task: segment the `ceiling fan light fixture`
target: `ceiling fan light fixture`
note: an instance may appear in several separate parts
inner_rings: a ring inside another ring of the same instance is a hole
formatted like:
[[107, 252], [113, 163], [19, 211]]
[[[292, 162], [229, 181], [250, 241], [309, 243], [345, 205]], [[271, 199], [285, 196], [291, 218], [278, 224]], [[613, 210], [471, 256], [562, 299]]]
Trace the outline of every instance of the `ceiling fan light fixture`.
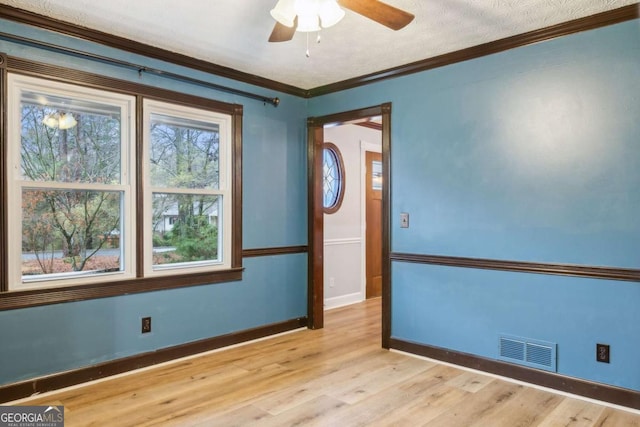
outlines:
[[42, 122], [42, 123], [46, 126], [53, 129], [58, 128], [59, 124], [58, 114], [54, 114], [46, 114]]
[[312, 13], [308, 13], [306, 14], [298, 14], [298, 25], [295, 31], [304, 32], [311, 32], [320, 31], [319, 15]]
[[294, 9], [298, 19], [296, 31], [303, 32], [312, 32], [320, 30], [319, 13], [319, 0], [295, 0], [295, 5]]
[[276, 5], [270, 12], [271, 16], [277, 21], [283, 25], [290, 27], [294, 27], [294, 22], [296, 15], [296, 0], [278, 0]]
[[320, 19], [321, 25], [324, 29], [332, 26], [338, 23], [345, 15], [345, 11], [337, 4], [336, 0], [321, 0], [318, 12]]
[[69, 113], [65, 114], [60, 115], [59, 123], [59, 128], [64, 130], [65, 129], [69, 129], [75, 127], [77, 124], [77, 122], [73, 115]]
[[345, 15], [345, 10], [361, 15], [389, 28], [396, 31], [403, 28], [413, 21], [415, 16], [408, 12], [390, 5], [381, 0], [278, 0], [275, 6], [271, 11], [271, 15], [277, 20], [269, 37], [268, 42], [283, 42], [292, 40], [296, 32], [319, 32], [320, 28], [328, 28], [338, 23]]
[[57, 112], [55, 113], [50, 113], [45, 116], [42, 121], [43, 124], [48, 127], [54, 129], [58, 128], [62, 130], [71, 129], [77, 125], [77, 121], [74, 116], [70, 113], [61, 113]]

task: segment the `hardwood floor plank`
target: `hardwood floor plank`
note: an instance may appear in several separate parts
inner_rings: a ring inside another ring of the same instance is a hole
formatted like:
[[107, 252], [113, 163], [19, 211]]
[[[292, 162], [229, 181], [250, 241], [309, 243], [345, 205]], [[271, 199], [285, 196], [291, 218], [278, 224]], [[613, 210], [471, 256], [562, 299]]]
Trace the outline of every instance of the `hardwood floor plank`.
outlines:
[[597, 427], [640, 427], [640, 416], [628, 413], [624, 411], [616, 410], [609, 408], [605, 408], [600, 417], [594, 425]]
[[291, 384], [287, 388], [271, 394], [253, 404], [272, 414], [276, 415], [297, 405], [317, 397], [340, 384], [349, 383], [355, 378], [361, 376], [363, 372], [381, 367], [388, 363], [387, 352], [378, 348], [363, 353], [355, 352], [347, 353], [349, 359], [340, 364], [321, 367]]
[[122, 402], [130, 402], [138, 406], [148, 404], [152, 404], [159, 400], [171, 399], [181, 387], [198, 388], [211, 386], [226, 382], [232, 382], [239, 378], [249, 375], [249, 371], [232, 366], [214, 367], [210, 369], [191, 366], [189, 373], [179, 370], [168, 375], [163, 371], [153, 378], [153, 386], [149, 388], [149, 382], [142, 379], [133, 382], [133, 386], [121, 387], [118, 381], [107, 381], [88, 387], [76, 394], [67, 397], [65, 407], [72, 409], [87, 410], [91, 411], [92, 406], [97, 403], [103, 404], [107, 412], [109, 405], [116, 413], [124, 406]]
[[[355, 425], [378, 426], [400, 425], [413, 426], [425, 421], [429, 415], [422, 406], [428, 402], [436, 407], [438, 400], [443, 401], [448, 398], [460, 399], [468, 393], [444, 385], [445, 381], [442, 370], [449, 369], [440, 365], [412, 377], [403, 382], [399, 386], [383, 390], [353, 404], [343, 408], [326, 417], [327, 425], [343, 425], [348, 426]], [[430, 420], [447, 409], [443, 406], [440, 410], [432, 410]], [[421, 408], [413, 413], [418, 416], [412, 420], [410, 415], [414, 408]], [[458, 370], [450, 369], [451, 373], [455, 375], [460, 374]], [[438, 397], [434, 397], [436, 393], [440, 393]]]
[[[562, 396], [549, 393], [535, 388], [523, 387], [513, 398], [503, 403], [491, 414], [492, 426], [499, 427], [513, 427], [538, 426], [540, 422], [546, 418], [563, 400]], [[483, 420], [470, 425], [485, 426], [487, 422]]]
[[321, 395], [314, 399], [303, 403], [280, 414], [272, 417], [259, 423], [261, 427], [303, 426], [328, 425], [324, 422], [323, 418], [348, 404], [337, 399], [325, 395]]
[[538, 425], [541, 427], [548, 427], [561, 425], [575, 427], [590, 426], [594, 426], [604, 410], [604, 406], [594, 405], [586, 401], [570, 398], [566, 398]]
[[473, 372], [464, 372], [464, 373], [447, 382], [448, 385], [459, 388], [462, 390], [472, 393], [475, 393], [482, 389], [489, 384], [494, 381], [494, 378], [485, 375], [477, 374]]
[[[155, 414], [156, 421], [167, 422], [187, 418], [193, 414], [201, 413], [209, 416], [214, 413], [232, 410], [251, 403], [253, 399], [267, 392], [287, 385], [290, 381], [295, 372], [285, 369], [278, 365], [277, 370], [269, 367], [259, 369], [250, 373], [239, 381], [230, 382], [223, 385], [195, 391], [190, 398], [183, 398], [172, 407], [162, 408], [161, 412]], [[266, 375], [261, 375], [261, 371], [268, 371]]]
[[[456, 406], [464, 399], [468, 397], [470, 393], [458, 388], [449, 386], [446, 382], [466, 372], [444, 365], [439, 365], [410, 380], [419, 384], [424, 383], [427, 387], [424, 392], [398, 406], [396, 409], [373, 421], [371, 425], [380, 427], [393, 425], [404, 426], [415, 426], [424, 424]], [[399, 390], [404, 391], [406, 386], [413, 387], [411, 383], [400, 385]], [[384, 397], [389, 394], [385, 392]]]
[[76, 417], [80, 416], [84, 419], [101, 418], [107, 415], [123, 420], [122, 426], [134, 426], [139, 427], [179, 419], [187, 414], [198, 412], [195, 408], [216, 411], [225, 409], [228, 405], [240, 403], [239, 397], [244, 397], [239, 390], [246, 389], [251, 390], [251, 384], [258, 384], [288, 372], [280, 366], [272, 365], [253, 372], [241, 371], [241, 375], [202, 376], [202, 379], [195, 378], [189, 385], [187, 394], [184, 387], [168, 387], [163, 384], [158, 386], [152, 382], [147, 386], [141, 389], [136, 395], [124, 396], [120, 399], [109, 399], [74, 411]]
[[500, 381], [489, 383], [480, 393], [470, 393], [467, 398], [463, 400], [446, 412], [430, 421], [422, 425], [447, 427], [456, 426], [487, 425], [493, 425], [497, 420], [494, 415], [500, 407], [520, 393], [524, 387], [519, 385]]
[[173, 426], [177, 427], [187, 425], [197, 427], [223, 426], [228, 427], [243, 427], [267, 422], [274, 416], [252, 405], [246, 405], [233, 410], [219, 413], [215, 413], [208, 416], [201, 414], [196, 414], [189, 418], [184, 418], [178, 422], [174, 423], [167, 423], [166, 426]]
[[367, 372], [339, 385], [333, 384], [326, 391], [326, 393], [350, 404], [353, 404], [381, 391], [405, 381], [410, 378], [435, 366], [435, 364], [417, 359], [407, 359], [403, 356], [402, 358], [396, 361], [389, 360], [386, 365], [375, 370]]
[[244, 345], [196, 356], [126, 375], [19, 401], [21, 405], [64, 405], [66, 427], [107, 426], [294, 426], [410, 426], [451, 427], [464, 426], [557, 426], [640, 427], [640, 415], [501, 380], [493, 377], [382, 349], [380, 337], [380, 299], [328, 311], [325, 315], [325, 328], [320, 330], [301, 330]]

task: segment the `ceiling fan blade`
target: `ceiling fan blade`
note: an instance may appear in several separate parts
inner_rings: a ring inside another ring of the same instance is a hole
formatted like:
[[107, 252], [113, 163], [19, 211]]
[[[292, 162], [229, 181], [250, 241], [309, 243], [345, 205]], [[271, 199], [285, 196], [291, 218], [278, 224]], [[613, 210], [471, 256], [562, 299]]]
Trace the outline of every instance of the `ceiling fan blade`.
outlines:
[[410, 13], [394, 7], [377, 0], [338, 0], [338, 3], [343, 7], [366, 17], [385, 26], [394, 30], [398, 30], [403, 28], [413, 20], [415, 16]]
[[292, 27], [288, 27], [278, 22], [277, 21], [268, 40], [270, 42], [283, 42], [291, 40], [293, 37], [297, 27], [297, 16], [294, 21], [294, 25]]

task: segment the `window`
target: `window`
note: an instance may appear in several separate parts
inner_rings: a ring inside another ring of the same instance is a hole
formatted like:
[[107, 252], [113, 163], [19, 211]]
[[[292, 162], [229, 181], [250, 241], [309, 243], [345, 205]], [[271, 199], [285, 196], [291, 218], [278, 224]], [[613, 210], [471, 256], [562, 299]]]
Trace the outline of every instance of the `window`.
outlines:
[[133, 127], [130, 120], [135, 101], [133, 97], [27, 77], [9, 75], [8, 142], [8, 228], [9, 289], [15, 290], [51, 286], [60, 286], [82, 282], [113, 280], [115, 275], [125, 278], [134, 276], [133, 241], [120, 237], [136, 235], [133, 220], [134, 194], [132, 189]]
[[[8, 202], [4, 207], [8, 223], [5, 245], [8, 265], [0, 286], [7, 291], [38, 290], [51, 293], [30, 303], [16, 295], [16, 307], [133, 292], [241, 279], [241, 207], [240, 188], [242, 107], [136, 85], [129, 86], [154, 96], [152, 100], [131, 95], [8, 73], [7, 110], [6, 190]], [[155, 276], [171, 276], [164, 280], [146, 280]], [[176, 103], [161, 102], [176, 97]], [[67, 291], [60, 288], [75, 286]]]
[[338, 147], [331, 143], [324, 143], [323, 152], [323, 202], [324, 212], [328, 214], [335, 213], [340, 207], [343, 199], [345, 188], [344, 164]]
[[167, 274], [179, 269], [221, 268], [230, 266], [230, 255], [224, 251], [231, 246], [231, 202], [231, 168], [229, 151], [231, 117], [227, 115], [155, 101], [145, 100], [144, 105], [144, 143], [145, 186], [148, 190], [145, 202], [145, 246], [153, 250], [145, 252], [145, 275]]
[[372, 179], [371, 186], [372, 190], [382, 190], [383, 183], [382, 180], [383, 175], [382, 172], [382, 162], [375, 160], [371, 162], [372, 171], [371, 175]]

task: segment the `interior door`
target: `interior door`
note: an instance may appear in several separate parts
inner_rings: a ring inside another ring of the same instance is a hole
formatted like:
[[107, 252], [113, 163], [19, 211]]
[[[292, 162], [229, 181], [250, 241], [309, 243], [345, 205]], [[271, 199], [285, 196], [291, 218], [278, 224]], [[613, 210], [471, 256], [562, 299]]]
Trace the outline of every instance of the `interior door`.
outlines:
[[366, 169], [366, 194], [365, 198], [366, 220], [366, 298], [380, 297], [382, 294], [382, 184], [382, 160], [381, 153], [366, 151], [365, 155]]

